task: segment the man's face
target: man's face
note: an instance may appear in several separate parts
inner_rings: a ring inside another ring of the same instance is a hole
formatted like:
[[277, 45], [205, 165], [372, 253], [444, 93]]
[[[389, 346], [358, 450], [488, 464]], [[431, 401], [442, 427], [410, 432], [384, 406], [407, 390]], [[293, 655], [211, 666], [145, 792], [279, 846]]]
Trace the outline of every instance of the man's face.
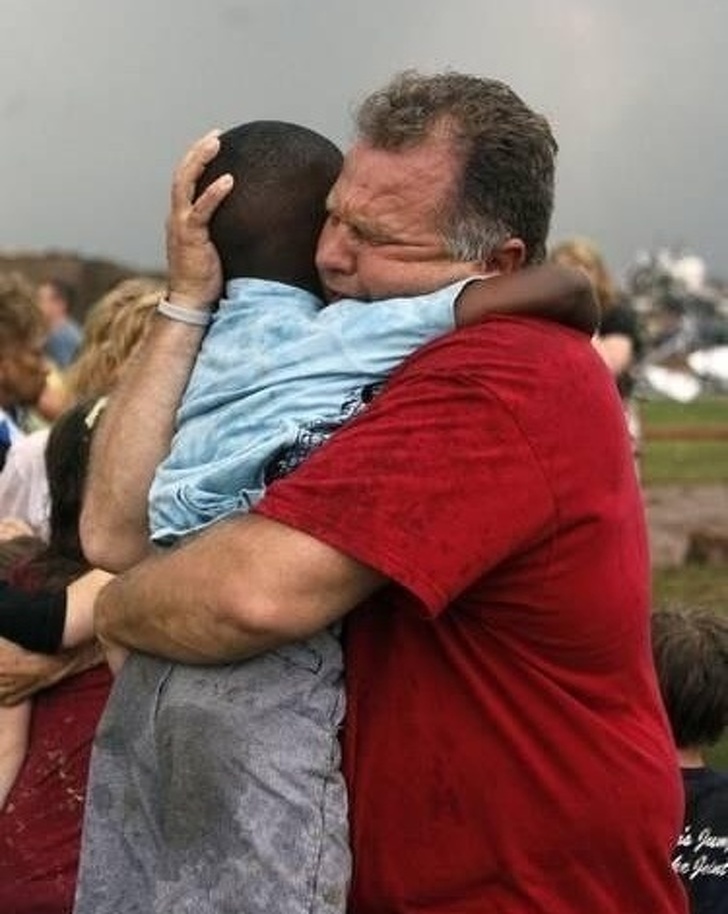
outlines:
[[341, 174], [331, 191], [327, 202], [329, 215], [319, 240], [316, 263], [327, 298], [332, 301], [342, 297], [369, 300], [414, 295], [435, 290], [465, 276], [483, 272], [482, 263], [453, 261], [448, 253], [438, 228], [438, 216], [452, 193], [460, 165], [449, 142], [442, 138], [431, 138], [418, 146], [399, 151], [379, 150], [360, 142], [347, 154]]
[[7, 406], [22, 406], [35, 404], [43, 390], [48, 372], [48, 368], [43, 349], [45, 341], [42, 337], [24, 344], [18, 343], [14, 344], [4, 353], [0, 352], [0, 404]]

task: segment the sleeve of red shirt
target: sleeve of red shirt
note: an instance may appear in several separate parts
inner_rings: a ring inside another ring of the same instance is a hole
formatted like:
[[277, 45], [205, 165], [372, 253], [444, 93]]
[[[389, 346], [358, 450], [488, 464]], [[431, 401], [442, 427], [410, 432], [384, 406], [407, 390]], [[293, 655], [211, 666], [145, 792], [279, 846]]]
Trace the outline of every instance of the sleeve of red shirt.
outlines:
[[271, 486], [256, 510], [263, 515], [303, 531], [380, 572], [409, 591], [421, 602], [424, 613], [435, 616], [481, 575], [514, 553], [521, 553], [547, 533], [553, 522], [554, 504], [539, 462], [498, 388], [508, 386], [508, 364], [489, 378], [486, 368], [488, 354], [483, 332], [475, 328], [448, 335], [413, 355], [362, 415], [345, 427], [294, 473]]

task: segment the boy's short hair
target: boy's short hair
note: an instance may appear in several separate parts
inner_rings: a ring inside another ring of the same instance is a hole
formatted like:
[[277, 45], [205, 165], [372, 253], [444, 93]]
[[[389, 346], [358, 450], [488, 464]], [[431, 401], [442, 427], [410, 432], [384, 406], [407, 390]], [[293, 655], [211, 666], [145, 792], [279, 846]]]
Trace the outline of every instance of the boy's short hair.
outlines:
[[220, 205], [210, 222], [210, 236], [221, 258], [225, 280], [245, 276], [273, 280], [306, 287], [318, 286], [314, 262], [317, 239], [326, 217], [326, 197], [339, 173], [343, 159], [341, 152], [330, 140], [310, 129], [296, 124], [278, 121], [252, 121], [227, 130], [220, 137], [220, 150], [204, 171], [197, 185], [198, 194], [223, 173], [230, 173], [234, 179], [233, 189]]
[[676, 744], [681, 749], [712, 745], [719, 740], [728, 723], [728, 616], [709, 610], [671, 610], [656, 611], [652, 617], [652, 646], [659, 683]]

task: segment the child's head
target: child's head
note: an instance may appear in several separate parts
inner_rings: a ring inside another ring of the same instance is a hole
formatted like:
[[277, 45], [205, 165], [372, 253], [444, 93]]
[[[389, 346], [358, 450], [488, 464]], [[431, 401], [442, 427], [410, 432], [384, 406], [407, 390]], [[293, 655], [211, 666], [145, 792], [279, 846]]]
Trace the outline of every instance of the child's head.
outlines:
[[217, 210], [210, 224], [211, 237], [221, 257], [225, 279], [245, 276], [273, 280], [305, 288], [318, 294], [320, 289], [314, 262], [317, 240], [326, 216], [325, 200], [341, 169], [342, 155], [335, 145], [319, 134], [299, 125], [276, 121], [254, 121], [231, 129], [220, 136], [220, 152], [206, 168], [197, 186], [198, 194], [223, 173], [232, 173], [235, 182], [233, 189]]
[[698, 749], [717, 743], [728, 724], [728, 616], [706, 610], [664, 610], [655, 612], [652, 617], [652, 635], [653, 651], [660, 687], [677, 747], [681, 749]]

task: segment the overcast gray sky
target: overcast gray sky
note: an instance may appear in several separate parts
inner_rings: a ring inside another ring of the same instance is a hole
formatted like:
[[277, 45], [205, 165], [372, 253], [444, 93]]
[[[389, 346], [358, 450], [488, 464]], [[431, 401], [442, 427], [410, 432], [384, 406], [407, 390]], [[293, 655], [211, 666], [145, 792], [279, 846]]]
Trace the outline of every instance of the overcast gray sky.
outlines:
[[162, 264], [162, 230], [171, 168], [189, 143], [212, 126], [224, 127], [258, 117], [295, 120], [321, 130], [340, 143], [348, 142], [352, 105], [396, 71], [411, 66], [430, 72], [447, 67], [502, 79], [551, 120], [561, 147], [553, 241], [578, 232], [600, 242], [613, 267], [620, 272], [637, 249], [682, 244], [705, 258], [712, 273], [728, 275], [728, 223], [724, 172], [728, 154], [727, 55], [728, 0], [383, 0], [0, 0], [0, 248], [63, 249], [149, 267]]

